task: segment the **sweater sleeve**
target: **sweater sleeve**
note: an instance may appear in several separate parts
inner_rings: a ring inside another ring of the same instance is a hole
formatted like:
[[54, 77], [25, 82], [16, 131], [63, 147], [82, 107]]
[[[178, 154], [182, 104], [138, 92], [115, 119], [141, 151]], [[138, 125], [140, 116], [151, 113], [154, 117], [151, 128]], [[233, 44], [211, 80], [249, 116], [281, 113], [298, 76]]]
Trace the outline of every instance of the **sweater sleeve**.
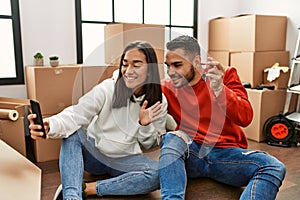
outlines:
[[237, 73], [236, 69], [232, 67], [229, 67], [226, 71], [223, 81], [224, 85], [224, 87], [223, 91], [216, 99], [218, 103], [224, 111], [224, 112], [228, 118], [236, 124], [240, 126], [244, 127], [248, 126], [251, 122], [253, 118], [253, 110], [251, 104], [248, 99], [248, 95], [246, 90], [243, 86]]
[[50, 130], [48, 134], [49, 138], [64, 138], [68, 137], [81, 127], [84, 126], [88, 126], [93, 119], [101, 110], [106, 100], [105, 90], [106, 90], [102, 83], [93, 88], [92, 90], [80, 98], [78, 104], [70, 106], [65, 109], [61, 112], [56, 115], [49, 117], [48, 119], [50, 126]]
[[143, 126], [139, 125], [139, 132], [138, 139], [140, 143], [144, 148], [149, 149], [160, 144], [161, 136], [161, 135], [165, 133], [166, 129], [167, 105], [168, 107], [167, 101], [164, 95], [162, 95], [162, 111], [159, 119], [153, 122], [146, 126]]

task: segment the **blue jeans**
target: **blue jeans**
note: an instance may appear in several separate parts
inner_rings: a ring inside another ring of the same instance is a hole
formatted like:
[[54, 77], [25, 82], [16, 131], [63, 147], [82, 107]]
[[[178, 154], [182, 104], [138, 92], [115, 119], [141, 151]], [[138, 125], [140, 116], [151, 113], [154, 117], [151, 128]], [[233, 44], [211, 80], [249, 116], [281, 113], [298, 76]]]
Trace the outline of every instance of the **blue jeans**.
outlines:
[[258, 151], [251, 151], [246, 149], [236, 148], [216, 148], [195, 143], [187, 135], [189, 142], [186, 142], [181, 138], [171, 132], [167, 132], [163, 137], [161, 152], [159, 163], [159, 174], [162, 199], [169, 200], [184, 199], [187, 182], [187, 178], [191, 178], [208, 177], [219, 182], [238, 187], [245, 187], [240, 197], [243, 200], [274, 200], [285, 176], [286, 169], [282, 163], [274, 157], [264, 152]]
[[95, 147], [93, 138], [88, 137], [84, 129], [80, 129], [68, 138], [63, 139], [60, 152], [60, 159], [59, 161], [61, 178], [63, 189], [63, 198], [71, 200], [76, 199], [82, 199], [82, 182], [84, 170], [94, 175], [102, 175], [107, 174], [112, 176], [112, 178], [96, 181], [96, 187], [97, 195], [101, 196], [108, 195], [132, 195], [149, 193], [159, 188], [158, 161], [155, 161], [143, 155], [136, 155], [120, 158], [111, 158], [104, 155], [97, 149]]

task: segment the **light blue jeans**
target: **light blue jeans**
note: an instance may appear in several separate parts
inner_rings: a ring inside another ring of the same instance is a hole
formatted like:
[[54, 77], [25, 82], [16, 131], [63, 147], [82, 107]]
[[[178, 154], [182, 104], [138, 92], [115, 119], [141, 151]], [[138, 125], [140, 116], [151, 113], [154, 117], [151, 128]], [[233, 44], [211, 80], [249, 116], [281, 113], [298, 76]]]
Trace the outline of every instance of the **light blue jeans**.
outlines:
[[162, 200], [171, 200], [184, 199], [187, 182], [187, 178], [191, 178], [208, 177], [214, 180], [237, 187], [245, 187], [240, 197], [243, 200], [274, 200], [285, 176], [286, 170], [285, 166], [278, 160], [274, 157], [264, 152], [258, 151], [251, 151], [246, 149], [236, 148], [217, 148], [201, 145], [194, 142], [187, 136], [189, 141], [188, 144], [181, 138], [171, 132], [167, 132], [163, 137], [161, 152], [159, 163], [159, 171]]
[[74, 200], [82, 199], [82, 182], [84, 170], [94, 175], [102, 175], [107, 174], [112, 176], [112, 178], [96, 181], [96, 187], [97, 195], [101, 196], [108, 195], [127, 195], [146, 194], [159, 188], [158, 161], [155, 161], [143, 155], [137, 155], [120, 158], [110, 158], [103, 155], [95, 147], [93, 138], [88, 137], [84, 129], [80, 129], [73, 134], [69, 138], [63, 139], [61, 147], [59, 164], [62, 184], [63, 188], [63, 199]]

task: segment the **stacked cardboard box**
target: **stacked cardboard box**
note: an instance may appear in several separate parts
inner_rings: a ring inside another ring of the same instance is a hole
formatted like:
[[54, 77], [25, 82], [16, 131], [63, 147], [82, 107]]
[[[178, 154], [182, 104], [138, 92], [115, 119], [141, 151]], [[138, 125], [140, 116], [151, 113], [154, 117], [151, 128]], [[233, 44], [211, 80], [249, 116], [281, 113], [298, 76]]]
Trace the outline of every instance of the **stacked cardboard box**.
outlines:
[[119, 65], [121, 55], [125, 47], [131, 42], [138, 40], [146, 41], [152, 45], [157, 55], [159, 66], [160, 77], [164, 79], [164, 70], [163, 66], [164, 60], [165, 31], [165, 26], [161, 25], [138, 24], [126, 23], [122, 23], [118, 24], [110, 24], [106, 25], [104, 30], [105, 44], [104, 43], [105, 49], [105, 62], [110, 65]]
[[29, 102], [27, 99], [22, 99], [12, 98], [0, 97], [0, 109], [10, 110], [11, 111], [15, 112], [16, 116], [13, 118], [4, 118], [0, 119], [0, 139], [4, 141], [24, 156], [26, 157], [27, 156], [26, 147], [26, 142], [25, 138], [26, 130], [28, 126], [28, 121], [26, 117], [28, 112], [28, 108]]
[[287, 16], [251, 15], [241, 15], [236, 17], [226, 18], [216, 18], [209, 21], [209, 49], [208, 54], [215, 58], [225, 65], [233, 66], [237, 68], [240, 77], [243, 82], [247, 82], [251, 84], [252, 88], [256, 88], [258, 85], [263, 84], [264, 80], [263, 78], [264, 74], [263, 70], [277, 63], [278, 63], [282, 66], [289, 66], [289, 52], [285, 50], [286, 44], [286, 38]]
[[[208, 54], [225, 65], [232, 66], [236, 68], [242, 82], [250, 83], [253, 89], [264, 83], [264, 69], [268, 68], [277, 63], [283, 66], [289, 66], [289, 52], [285, 50], [286, 44], [286, 38], [287, 16], [254, 15], [242, 15], [228, 18], [216, 18], [209, 21], [209, 49]], [[284, 89], [272, 90], [264, 90], [248, 89], [247, 92], [254, 111], [254, 118], [251, 124], [244, 129], [248, 139], [254, 140], [259, 142], [265, 140], [265, 136], [262, 129], [265, 122], [269, 117], [276, 115], [283, 110], [286, 92]], [[287, 84], [287, 76], [280, 76], [283, 80], [277, 81], [282, 84], [278, 88], [284, 88], [283, 84]]]

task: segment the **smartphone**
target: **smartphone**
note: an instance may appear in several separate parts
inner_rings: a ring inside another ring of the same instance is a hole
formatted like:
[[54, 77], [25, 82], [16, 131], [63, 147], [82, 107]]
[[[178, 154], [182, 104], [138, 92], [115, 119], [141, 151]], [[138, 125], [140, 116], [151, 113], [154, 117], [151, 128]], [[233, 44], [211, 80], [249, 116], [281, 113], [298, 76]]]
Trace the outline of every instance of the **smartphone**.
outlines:
[[42, 126], [42, 128], [43, 129], [39, 130], [43, 132], [43, 136], [41, 137], [46, 138], [46, 134], [44, 126], [41, 112], [40, 105], [38, 101], [33, 99], [30, 99], [30, 101], [32, 113], [37, 115], [36, 119], [35, 117], [34, 119], [34, 123]]

